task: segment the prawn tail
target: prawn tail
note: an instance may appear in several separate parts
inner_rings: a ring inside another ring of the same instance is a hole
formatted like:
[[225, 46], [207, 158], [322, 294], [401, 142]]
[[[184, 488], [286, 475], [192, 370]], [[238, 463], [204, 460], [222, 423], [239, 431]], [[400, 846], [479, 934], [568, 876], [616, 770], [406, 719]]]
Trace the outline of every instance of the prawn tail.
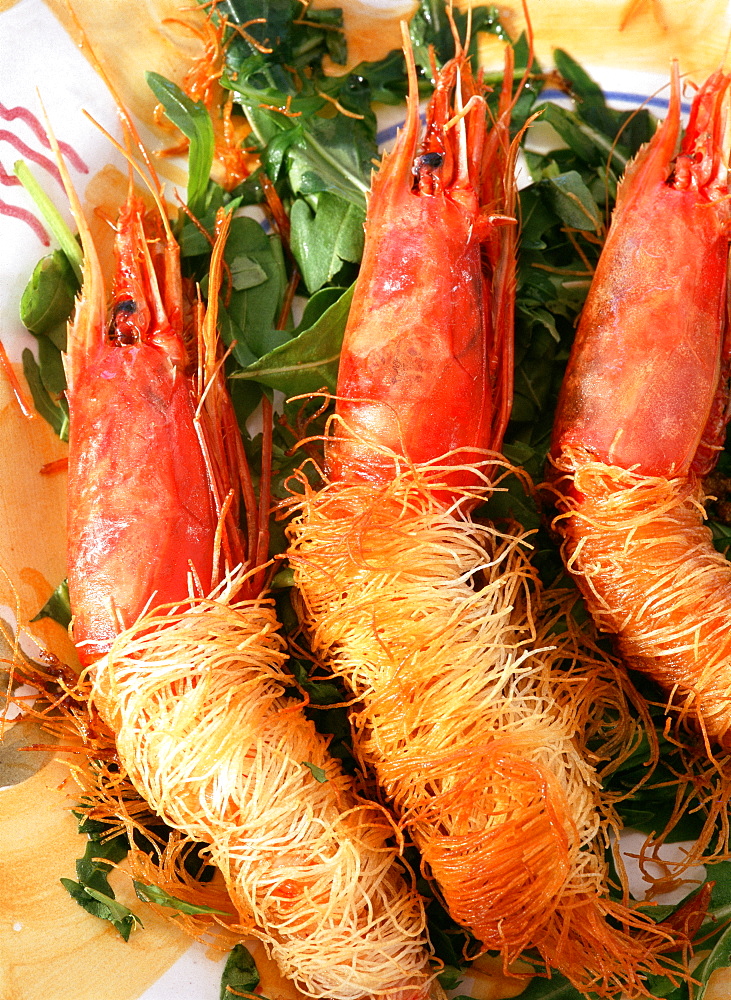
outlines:
[[191, 600], [185, 607], [160, 608], [117, 637], [107, 656], [97, 663], [92, 674], [92, 703], [115, 732], [119, 761], [139, 793], [162, 820], [187, 840], [207, 844], [206, 853], [223, 874], [243, 931], [260, 939], [282, 972], [309, 996], [326, 996], [341, 1000], [363, 995], [392, 1000], [425, 1000], [432, 978], [424, 966], [426, 935], [423, 909], [409, 874], [397, 863], [392, 824], [383, 810], [358, 798], [354, 785], [327, 752], [327, 742], [306, 718], [300, 701], [285, 694], [295, 683], [285, 668], [287, 656], [271, 600], [240, 601], [241, 581], [232, 579], [206, 599]]
[[[652, 957], [653, 946], [672, 937], [663, 931], [650, 941], [653, 923], [610, 900], [605, 852], [611, 832], [620, 828], [612, 797], [602, 791], [601, 774], [636, 748], [640, 738], [616, 664], [581, 638], [566, 607], [544, 602], [527, 554], [527, 536], [474, 523], [455, 506], [450, 513], [440, 500], [445, 486], [434, 469], [419, 467], [401, 475], [386, 487], [328, 484], [317, 494], [302, 481], [298, 517], [288, 528], [300, 613], [315, 655], [347, 682], [360, 705], [355, 721], [357, 754], [374, 771], [404, 830], [422, 851], [424, 869], [455, 920], [469, 929], [485, 948], [501, 951], [506, 965], [529, 947], [580, 985], [608, 996], [620, 988], [641, 997], [643, 972], [660, 970]], [[494, 489], [483, 472], [483, 500]]]

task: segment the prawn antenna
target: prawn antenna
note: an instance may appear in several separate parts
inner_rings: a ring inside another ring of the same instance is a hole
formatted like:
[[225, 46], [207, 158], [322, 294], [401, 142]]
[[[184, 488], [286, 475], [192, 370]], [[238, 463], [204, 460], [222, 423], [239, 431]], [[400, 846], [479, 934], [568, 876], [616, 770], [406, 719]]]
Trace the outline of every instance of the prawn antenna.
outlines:
[[89, 120], [126, 160], [130, 168], [136, 172], [153, 199], [158, 210], [168, 239], [173, 238], [162, 196], [162, 189], [156, 174], [152, 179], [147, 176], [135, 159], [130, 150], [112, 136], [110, 132], [85, 109], [83, 115]]
[[[162, 185], [149, 153], [141, 139], [138, 130], [117, 89], [93, 48], [69, 0], [65, 0], [65, 6], [73, 22], [79, 37], [81, 49], [103, 81], [110, 93], [114, 101], [125, 132], [137, 148], [146, 167], [149, 172], [152, 183], [157, 189], [160, 199], [156, 198], [156, 204], [160, 205], [162, 194]], [[125, 158], [130, 161], [129, 155], [125, 154]], [[86, 115], [93, 121], [90, 115]]]

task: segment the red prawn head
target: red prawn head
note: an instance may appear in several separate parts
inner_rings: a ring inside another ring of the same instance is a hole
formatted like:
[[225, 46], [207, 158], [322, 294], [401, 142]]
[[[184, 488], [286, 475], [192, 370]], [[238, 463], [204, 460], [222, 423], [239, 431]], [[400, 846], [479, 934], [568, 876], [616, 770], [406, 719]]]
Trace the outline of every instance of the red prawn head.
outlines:
[[500, 448], [512, 397], [512, 320], [515, 254], [513, 150], [509, 139], [512, 69], [510, 52], [498, 119], [489, 127], [484, 87], [472, 74], [466, 53], [461, 48], [437, 75], [436, 88], [427, 108], [425, 132], [420, 140], [416, 71], [410, 47], [405, 46], [410, 82], [406, 123], [374, 179], [368, 205], [364, 255], [342, 348], [337, 393], [337, 428], [326, 449], [328, 472], [333, 480], [386, 484], [403, 467], [432, 463], [447, 503], [482, 479], [472, 465], [484, 458], [484, 450]]
[[722, 149], [726, 104], [731, 75], [715, 72], [695, 95], [689, 122], [679, 150], [680, 88], [677, 66], [674, 71], [668, 116], [651, 141], [629, 167], [620, 188], [610, 230], [584, 308], [561, 391], [553, 435], [552, 456], [560, 469], [569, 469], [588, 459], [654, 476], [705, 474], [714, 466], [728, 421], [728, 392], [731, 340], [729, 328], [728, 264], [731, 221], [727, 161]]
[[[209, 275], [209, 305], [205, 311], [199, 299], [185, 310], [179, 248], [167, 216], [162, 185], [134, 123], [90, 46], [86, 53], [114, 98], [125, 136], [124, 154], [130, 165], [129, 192], [116, 224], [110, 317], [106, 279], [90, 229], [55, 138], [48, 133], [83, 246], [82, 287], [69, 328], [65, 365], [70, 416], [68, 504], [68, 576], [74, 640], [84, 663], [92, 662], [110, 649], [115, 637], [149, 610], [208, 594], [251, 558], [239, 524], [240, 502], [243, 496], [249, 525], [264, 551], [267, 531], [259, 530], [253, 509], [253, 490], [218, 350], [217, 309], [230, 214], [218, 212]], [[140, 174], [155, 206], [149, 212], [133, 189], [134, 171]], [[251, 573], [239, 592], [253, 590], [259, 578]]]
[[185, 368], [188, 361], [183, 340], [183, 296], [177, 243], [166, 239], [163, 227], [154, 212], [149, 212], [140, 198], [130, 197], [121, 208], [116, 229], [115, 250], [116, 269], [113, 280], [111, 318], [108, 330], [108, 339], [118, 347], [147, 343], [163, 346], [179, 366]]
[[148, 606], [186, 599], [192, 582], [206, 591], [211, 586], [216, 518], [205, 461], [196, 430], [195, 403], [182, 330], [182, 301], [176, 244], [161, 242], [159, 224], [150, 224], [141, 200], [131, 196], [120, 211], [115, 242], [116, 261], [110, 319], [102, 314], [93, 325], [76, 322], [70, 328], [67, 359], [70, 416], [68, 546], [70, 600], [74, 618], [73, 635], [83, 661], [93, 660], [106, 651], [119, 631], [132, 624]]

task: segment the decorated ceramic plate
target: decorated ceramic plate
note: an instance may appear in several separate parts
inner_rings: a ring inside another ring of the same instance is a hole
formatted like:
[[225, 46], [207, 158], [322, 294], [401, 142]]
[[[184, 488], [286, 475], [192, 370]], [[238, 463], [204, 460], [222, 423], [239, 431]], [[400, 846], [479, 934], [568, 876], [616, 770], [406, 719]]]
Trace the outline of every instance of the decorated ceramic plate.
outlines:
[[[110, 244], [103, 208], [120, 202], [126, 181], [124, 159], [95, 123], [119, 136], [114, 102], [78, 43], [81, 29], [139, 124], [145, 141], [154, 148], [170, 144], [170, 132], [160, 128], [153, 113], [156, 102], [143, 77], [149, 69], [179, 83], [204, 43], [195, 26], [200, 15], [171, 0], [146, 0], [133, 5], [114, 0], [72, 0], [72, 11], [60, 0], [0, 0], [0, 338], [8, 355], [0, 373], [0, 467], [4, 472], [0, 501], [0, 601], [10, 637], [16, 620], [30, 621], [65, 574], [65, 446], [42, 419], [21, 413], [12, 378], [23, 379], [20, 356], [37, 345], [18, 319], [21, 296], [37, 260], [55, 246], [54, 234], [12, 172], [17, 159], [29, 163], [43, 190], [71, 223], [58, 171], [46, 135], [50, 123], [99, 240]], [[215, 1000], [226, 955], [209, 944], [194, 941], [135, 897], [123, 878], [117, 886], [119, 900], [136, 908], [145, 928], [126, 942], [107, 924], [81, 909], [58, 882], [71, 876], [85, 845], [71, 811], [79, 790], [52, 752], [22, 753], [21, 746], [42, 741], [22, 715], [8, 713], [0, 757], [0, 996], [5, 1000], [39, 1000], [52, 995], [61, 1000]], [[568, 50], [600, 83], [612, 106], [626, 110], [646, 103], [659, 117], [666, 111], [668, 66], [677, 57], [683, 72], [696, 81], [723, 62], [731, 29], [731, 11], [726, 0], [538, 0], [530, 6], [538, 58], [549, 67], [554, 46]], [[379, 58], [399, 44], [398, 18], [410, 13], [412, 5], [400, 0], [343, 0], [350, 64]], [[484, 962], [465, 978], [457, 991], [479, 1000], [516, 995], [525, 983], [502, 977], [492, 963]], [[70, 662], [74, 654], [64, 629], [47, 618], [35, 623], [24, 641], [31, 657], [47, 650]], [[272, 1000], [297, 997], [256, 944], [251, 946], [261, 970], [261, 992]], [[512, 0], [500, 6], [507, 27], [515, 36], [525, 21], [520, 5]], [[185, 190], [184, 161], [160, 161], [166, 182]], [[501, 65], [502, 42], [486, 37], [481, 58], [488, 67]], [[381, 139], [387, 143], [394, 133], [394, 111], [384, 115]]]

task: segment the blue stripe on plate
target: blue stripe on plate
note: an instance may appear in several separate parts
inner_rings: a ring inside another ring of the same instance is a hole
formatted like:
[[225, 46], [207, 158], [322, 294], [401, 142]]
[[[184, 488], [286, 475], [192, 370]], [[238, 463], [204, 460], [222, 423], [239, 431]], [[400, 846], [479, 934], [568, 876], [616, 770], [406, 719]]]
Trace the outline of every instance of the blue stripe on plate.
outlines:
[[377, 133], [376, 138], [377, 144], [380, 146], [394, 139], [399, 128], [400, 128], [402, 123], [396, 124], [387, 127]]
[[[620, 91], [605, 91], [604, 97], [609, 101], [630, 104], [635, 107], [646, 106], [667, 112], [670, 98], [657, 95], [652, 96], [644, 94]], [[567, 95], [557, 89], [547, 89], [539, 96], [548, 100], [566, 99]], [[684, 114], [689, 114], [691, 107], [690, 102], [681, 102], [681, 109]]]
[[[606, 91], [605, 96], [608, 101], [626, 104], [636, 107], [642, 106], [666, 112], [669, 105], [669, 98], [660, 96], [651, 96], [644, 94], [619, 91]], [[381, 145], [393, 140], [400, 125], [393, 124], [378, 132], [376, 141]], [[568, 99], [566, 94], [556, 89], [547, 89], [541, 93], [540, 98], [547, 100]], [[681, 102], [681, 109], [684, 114], [689, 114], [691, 107], [690, 102]]]

